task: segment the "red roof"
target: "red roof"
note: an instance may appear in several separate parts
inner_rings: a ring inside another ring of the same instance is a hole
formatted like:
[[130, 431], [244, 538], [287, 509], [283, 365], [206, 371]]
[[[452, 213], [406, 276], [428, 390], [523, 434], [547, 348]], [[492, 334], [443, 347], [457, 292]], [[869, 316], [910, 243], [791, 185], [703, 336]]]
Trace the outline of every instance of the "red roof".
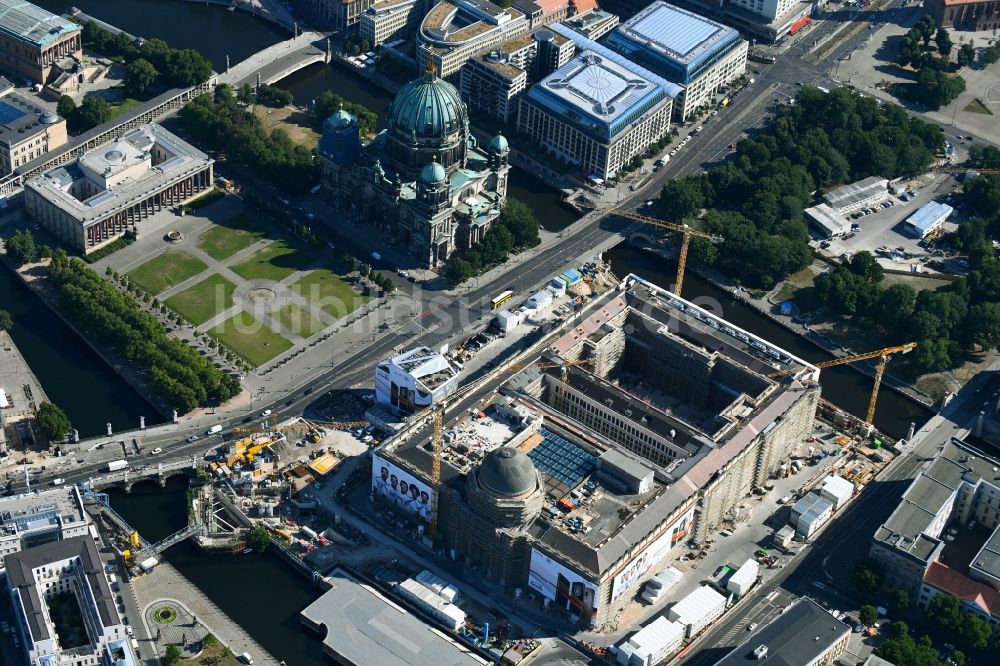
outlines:
[[924, 582], [944, 592], [952, 594], [962, 600], [976, 605], [984, 612], [995, 617], [1000, 616], [1000, 592], [989, 586], [974, 580], [938, 562], [933, 562], [924, 577]]
[[570, 0], [570, 5], [575, 7], [577, 14], [586, 12], [598, 8], [597, 0]]
[[564, 9], [568, 6], [568, 0], [535, 0], [536, 4], [541, 8], [544, 16], [548, 16], [558, 12]]

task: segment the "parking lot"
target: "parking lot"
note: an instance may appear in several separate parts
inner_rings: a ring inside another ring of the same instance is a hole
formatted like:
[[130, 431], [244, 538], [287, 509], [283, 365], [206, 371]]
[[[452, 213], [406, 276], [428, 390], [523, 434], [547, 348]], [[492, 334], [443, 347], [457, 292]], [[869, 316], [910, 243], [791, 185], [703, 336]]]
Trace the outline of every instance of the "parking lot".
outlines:
[[[906, 193], [916, 193], [907, 202], [896, 195], [887, 196], [886, 201], [892, 201], [891, 207], [877, 207], [875, 212], [851, 220], [852, 232], [842, 238], [833, 238], [820, 244], [819, 251], [832, 258], [848, 258], [859, 251], [868, 251], [877, 257], [884, 268], [898, 270], [908, 270], [921, 273], [960, 272], [962, 267], [956, 262], [947, 262], [949, 258], [943, 251], [937, 250], [905, 230], [905, 220], [921, 207], [931, 201], [939, 201], [955, 206], [955, 199], [947, 200], [959, 183], [950, 174], [929, 174], [912, 180], [908, 185]], [[962, 211], [957, 211], [944, 226], [944, 232], [954, 231]], [[937, 266], [937, 261], [945, 262], [942, 266]]]

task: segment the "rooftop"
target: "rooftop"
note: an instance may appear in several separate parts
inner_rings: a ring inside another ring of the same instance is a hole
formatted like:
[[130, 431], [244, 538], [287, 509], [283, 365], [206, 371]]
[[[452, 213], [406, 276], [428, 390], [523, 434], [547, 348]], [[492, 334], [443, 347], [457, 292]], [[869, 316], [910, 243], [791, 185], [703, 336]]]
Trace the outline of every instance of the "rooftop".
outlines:
[[37, 642], [49, 638], [48, 614], [43, 607], [45, 602], [39, 595], [33, 570], [48, 564], [71, 558], [78, 558], [83, 582], [88, 585], [99, 616], [103, 626], [110, 627], [120, 623], [113, 595], [104, 572], [104, 568], [94, 541], [88, 535], [50, 542], [4, 557], [9, 587], [20, 595], [33, 640]]
[[930, 561], [941, 545], [940, 534], [928, 531], [937, 517], [950, 515], [959, 488], [966, 483], [975, 485], [984, 480], [996, 486], [1000, 478], [996, 470], [1000, 463], [959, 440], [953, 439], [944, 443], [941, 452], [923, 468], [904, 493], [900, 502], [887, 521], [880, 526], [873, 537], [885, 547], [907, 553], [921, 562]]
[[737, 666], [756, 660], [753, 652], [761, 646], [766, 646], [766, 660], [762, 662], [772, 666], [800, 666], [814, 663], [834, 645], [851, 633], [851, 628], [836, 619], [820, 605], [806, 597], [796, 601], [774, 619], [754, 632], [741, 644], [721, 660], [715, 662], [715, 666]]
[[206, 154], [156, 124], [146, 124], [123, 132], [117, 139], [85, 153], [73, 161], [53, 168], [28, 181], [25, 185], [76, 219], [78, 223], [85, 223], [104, 217], [113, 211], [123, 209], [149, 194], [206, 168], [213, 161]]
[[60, 16], [54, 14], [42, 8], [22, 0], [0, 0], [0, 31], [14, 38], [28, 43], [38, 47], [43, 47], [63, 35], [82, 29], [79, 25]]
[[878, 194], [887, 195], [888, 179], [872, 176], [859, 181], [848, 184], [833, 190], [824, 195], [825, 200], [832, 208], [839, 210], [850, 207], [855, 204]]
[[978, 606], [983, 612], [995, 617], [1000, 617], [1000, 592], [985, 584], [971, 579], [939, 562], [934, 562], [929, 567], [924, 577], [924, 582], [946, 593], [953, 594], [961, 600]]
[[59, 122], [60, 118], [54, 113], [35, 104], [30, 100], [15, 93], [11, 92], [0, 98], [0, 143], [9, 147], [24, 141], [41, 132], [45, 131], [46, 126]]
[[926, 231], [934, 225], [950, 216], [954, 209], [950, 205], [932, 200], [923, 206], [906, 219], [906, 224], [913, 226], [922, 232]]
[[328, 578], [332, 586], [316, 601], [304, 609], [300, 614], [303, 623], [316, 628], [325, 627], [324, 650], [331, 655], [337, 655], [341, 663], [360, 664], [378, 664], [382, 666], [423, 666], [427, 664], [436, 664], [452, 666], [483, 666], [488, 663], [441, 631], [433, 627], [380, 593], [372, 587], [343, 570], [335, 569]]
[[68, 525], [74, 523], [86, 522], [86, 516], [79, 492], [75, 485], [65, 488], [48, 490], [16, 496], [0, 498], [0, 536], [19, 534], [36, 530]]
[[644, 44], [682, 64], [691, 64], [736, 32], [734, 29], [702, 16], [659, 0], [648, 6], [617, 28], [618, 32], [636, 42]]
[[809, 220], [821, 228], [826, 235], [830, 236], [842, 233], [849, 228], [849, 223], [844, 216], [824, 202], [816, 206], [808, 208], [803, 211], [807, 216]]

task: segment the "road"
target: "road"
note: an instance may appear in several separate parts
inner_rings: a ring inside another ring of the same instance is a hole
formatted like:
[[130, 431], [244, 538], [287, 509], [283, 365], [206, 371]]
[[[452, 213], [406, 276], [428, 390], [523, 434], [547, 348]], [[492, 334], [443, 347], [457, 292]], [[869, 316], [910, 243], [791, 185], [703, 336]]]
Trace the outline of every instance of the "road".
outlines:
[[729, 612], [698, 641], [698, 649], [682, 662], [686, 666], [709, 666], [747, 637], [746, 627], [753, 622], [762, 623], [772, 618], [795, 597], [807, 595], [833, 608], [849, 612], [856, 619], [858, 610], [865, 601], [854, 594], [849, 585], [855, 563], [866, 556], [875, 530], [890, 516], [910, 482], [928, 459], [934, 456], [940, 444], [953, 436], [962, 436], [975, 421], [984, 399], [1000, 389], [1000, 378], [994, 370], [983, 373], [963, 389], [943, 411], [915, 436], [916, 443], [908, 453], [897, 457], [875, 481], [868, 484], [860, 494], [823, 532], [814, 543], [807, 546], [774, 578], [741, 605]]

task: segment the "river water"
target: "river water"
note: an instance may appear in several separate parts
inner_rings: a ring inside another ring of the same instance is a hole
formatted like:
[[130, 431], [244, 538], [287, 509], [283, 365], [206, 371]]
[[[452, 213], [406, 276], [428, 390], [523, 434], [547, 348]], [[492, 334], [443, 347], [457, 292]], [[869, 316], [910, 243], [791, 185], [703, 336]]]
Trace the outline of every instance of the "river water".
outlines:
[[[134, 391], [75, 338], [73, 334], [6, 271], [0, 270], [0, 308], [12, 311], [18, 323], [12, 335], [52, 400], [64, 407], [82, 434], [99, 434], [109, 419], [121, 430], [145, 414], [149, 422], [154, 412]], [[165, 557], [274, 656], [291, 664], [322, 664], [319, 643], [300, 629], [298, 613], [318, 595], [306, 581], [275, 557], [265, 555], [205, 556], [186, 543], [172, 547]], [[197, 48], [221, 68], [228, 53], [233, 63], [286, 36], [280, 30], [241, 12], [226, 12], [219, 7], [168, 0], [34, 0], [52, 11], [64, 12], [73, 6], [142, 37], [161, 37], [173, 46]], [[185, 519], [184, 481], [175, 476], [163, 490], [153, 483], [139, 483], [129, 495], [111, 492], [112, 505], [150, 540], [156, 540], [182, 527]], [[327, 88], [384, 116], [391, 97], [355, 74], [336, 66], [314, 65], [280, 82], [303, 105]], [[822, 360], [827, 355], [690, 272], [685, 279], [685, 298], [709, 297], [719, 303], [724, 317], [807, 360]], [[559, 203], [558, 196], [532, 175], [516, 169], [511, 173], [511, 195], [528, 202], [548, 229], [557, 230], [572, 222], [574, 215]], [[855, 414], [864, 414], [872, 381], [848, 368], [829, 368], [822, 371], [823, 395]], [[671, 284], [675, 268], [673, 263], [653, 254], [622, 246], [607, 255], [619, 276], [633, 271], [665, 286]], [[877, 427], [895, 435], [904, 434], [911, 420], [922, 424], [930, 412], [889, 390], [882, 391], [876, 416]]]

